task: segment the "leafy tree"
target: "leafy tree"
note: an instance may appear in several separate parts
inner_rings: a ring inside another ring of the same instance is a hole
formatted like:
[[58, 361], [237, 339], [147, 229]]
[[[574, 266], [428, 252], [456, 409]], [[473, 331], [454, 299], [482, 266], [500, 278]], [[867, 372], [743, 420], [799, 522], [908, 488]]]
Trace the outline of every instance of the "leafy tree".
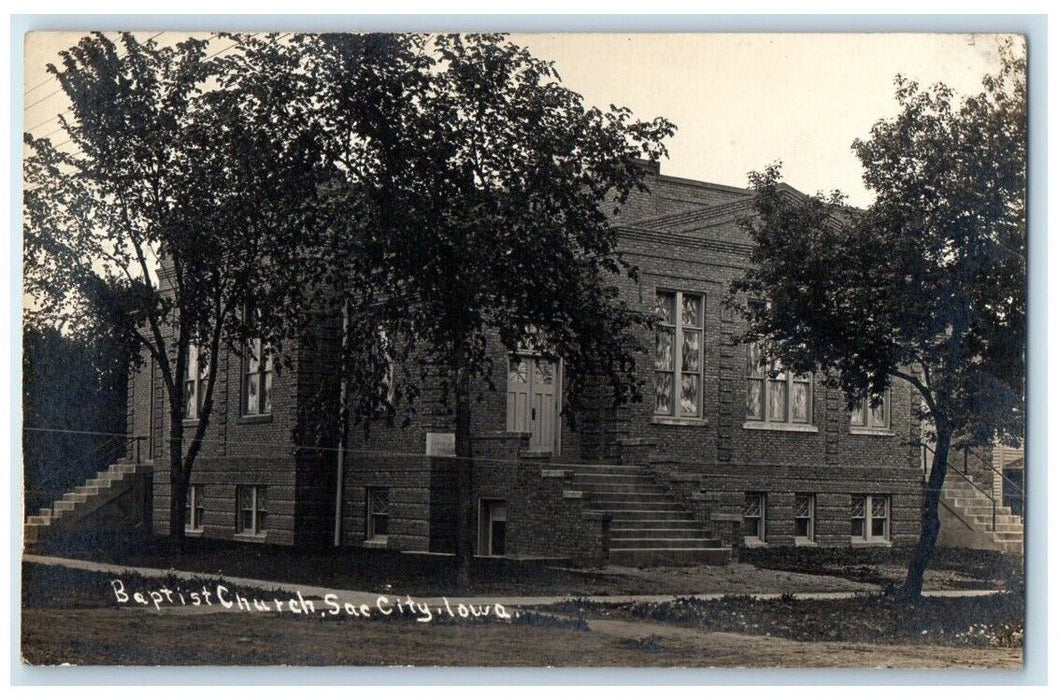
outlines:
[[48, 505], [64, 491], [92, 476], [125, 450], [123, 442], [118, 436], [125, 433], [128, 371], [132, 359], [127, 348], [113, 342], [109, 334], [90, 332], [73, 336], [52, 328], [25, 327], [23, 335], [23, 422], [26, 427], [23, 437], [24, 494], [27, 513]]
[[982, 93], [960, 100], [943, 84], [927, 90], [904, 78], [896, 79], [899, 115], [875, 124], [868, 139], [852, 145], [864, 168], [864, 181], [877, 198], [864, 212], [850, 209], [840, 193], [801, 199], [781, 184], [778, 165], [750, 176], [756, 195], [756, 217], [743, 224], [756, 242], [752, 268], [731, 287], [737, 298], [768, 299], [768, 304], [741, 304], [749, 328], [740, 340], [763, 340], [767, 350], [794, 372], [827, 371], [851, 404], [869, 394], [875, 402], [895, 377], [909, 383], [921, 397], [920, 415], [930, 427], [936, 448], [922, 506], [922, 528], [901, 593], [917, 598], [940, 528], [938, 506], [951, 449], [989, 444], [996, 438], [1017, 442], [1023, 433], [1026, 253], [1026, 115], [1025, 62], [1007, 50], [1001, 71], [984, 79]]
[[[26, 292], [32, 303], [26, 318], [31, 325], [61, 327], [69, 331], [95, 327], [129, 348], [142, 348], [157, 364], [168, 403], [170, 479], [171, 483], [170, 536], [182, 543], [187, 486], [210, 419], [220, 353], [225, 348], [242, 354], [247, 338], [260, 338], [278, 353], [304, 295], [294, 262], [312, 246], [308, 221], [317, 192], [318, 150], [313, 148], [303, 113], [309, 103], [309, 77], [282, 70], [286, 56], [273, 37], [230, 36], [231, 48], [208, 54], [209, 42], [192, 38], [170, 47], [122, 33], [116, 42], [97, 32], [61, 54], [61, 66], [48, 66], [71, 102], [70, 116], [60, 116], [65, 142], [58, 144], [26, 134], [24, 247]], [[200, 395], [189, 396], [184, 387], [196, 345], [204, 375]], [[185, 434], [185, 404], [197, 403], [197, 423]]]
[[347, 174], [347, 186], [332, 201], [332, 288], [343, 290], [350, 339], [362, 339], [346, 368], [350, 386], [370, 388], [355, 406], [359, 415], [371, 416], [387, 403], [378, 388], [387, 362], [398, 364], [397, 396], [414, 401], [427, 374], [433, 371], [454, 414], [458, 485], [457, 552], [464, 581], [470, 561], [473, 523], [471, 414], [476, 388], [489, 383], [492, 351], [530, 346], [554, 352], [568, 367], [567, 407], [574, 409], [590, 382], [609, 383], [618, 402], [638, 396], [632, 370], [640, 345], [635, 332], [646, 319], [621, 301], [615, 279], [631, 271], [616, 253], [617, 235], [607, 218], [642, 181], [635, 158], [657, 159], [666, 153], [661, 141], [675, 130], [667, 120], [636, 121], [627, 109], [586, 109], [580, 96], [562, 85], [555, 68], [499, 35], [317, 36], [308, 70], [318, 78], [320, 113], [334, 159]]

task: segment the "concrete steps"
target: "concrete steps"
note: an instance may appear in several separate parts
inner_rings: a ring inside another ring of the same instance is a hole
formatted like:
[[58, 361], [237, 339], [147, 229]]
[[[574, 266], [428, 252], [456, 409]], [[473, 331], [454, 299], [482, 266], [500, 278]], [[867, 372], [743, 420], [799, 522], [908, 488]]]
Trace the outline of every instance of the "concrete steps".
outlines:
[[696, 521], [691, 513], [668, 493], [649, 468], [636, 465], [616, 465], [592, 464], [578, 466], [574, 469], [573, 482], [575, 488], [583, 492], [587, 500], [589, 512], [606, 512], [611, 515], [609, 560], [612, 564], [637, 567], [660, 566], [686, 566], [702, 564], [724, 565], [730, 558], [730, 549], [725, 547]]
[[31, 553], [37, 551], [41, 542], [50, 534], [56, 531], [68, 529], [82, 519], [131, 489], [139, 469], [148, 468], [143, 465], [118, 463], [100, 472], [84, 484], [66, 493], [50, 507], [43, 508], [35, 515], [29, 515], [24, 525], [24, 551]]
[[590, 501], [593, 510], [606, 510], [614, 512], [633, 511], [662, 512], [672, 512], [681, 513], [685, 512], [682, 506], [669, 500], [665, 500], [653, 498], [640, 500], [605, 498], [598, 498], [592, 497]]
[[994, 505], [995, 516], [993, 521], [993, 503], [983, 491], [991, 492], [990, 485], [983, 485], [979, 491], [970, 475], [949, 474], [942, 492], [942, 523], [941, 542], [953, 546], [992, 549], [1013, 553], [1023, 553], [1024, 529], [1022, 518], [1012, 514], [1009, 507]]
[[[691, 523], [698, 527], [697, 522], [692, 519], [687, 512], [680, 510], [665, 511], [661, 510], [640, 509], [636, 510], [616, 510], [608, 511], [612, 514], [613, 520], [610, 527], [614, 527], [614, 523], [620, 523], [624, 522], [633, 523], [657, 521], [661, 522], [686, 523]], [[592, 510], [603, 510], [593, 506]]]
[[663, 549], [667, 548], [680, 549], [711, 548], [719, 546], [719, 541], [710, 537], [702, 537], [700, 532], [693, 537], [672, 535], [651, 537], [643, 536], [647, 533], [633, 533], [637, 536], [622, 536], [613, 538], [611, 542], [616, 541], [623, 549]]

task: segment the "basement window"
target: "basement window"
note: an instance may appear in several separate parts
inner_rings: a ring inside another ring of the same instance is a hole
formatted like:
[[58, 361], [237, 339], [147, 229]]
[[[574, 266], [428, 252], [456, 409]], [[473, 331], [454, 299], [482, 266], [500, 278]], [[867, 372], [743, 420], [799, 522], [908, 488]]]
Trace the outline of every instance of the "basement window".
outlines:
[[367, 492], [366, 515], [366, 539], [371, 542], [383, 544], [388, 541], [389, 519], [389, 488], [368, 488]]
[[262, 536], [266, 534], [267, 516], [267, 487], [252, 485], [237, 486], [237, 523], [236, 532], [241, 535]]
[[884, 543], [890, 541], [890, 497], [886, 495], [852, 495], [850, 520], [851, 532], [852, 543]]
[[815, 494], [803, 494], [795, 494], [794, 522], [795, 526], [795, 542], [799, 544], [811, 543], [815, 541]]
[[746, 493], [743, 516], [743, 531], [745, 543], [750, 545], [763, 544], [766, 540], [766, 495], [762, 493]]

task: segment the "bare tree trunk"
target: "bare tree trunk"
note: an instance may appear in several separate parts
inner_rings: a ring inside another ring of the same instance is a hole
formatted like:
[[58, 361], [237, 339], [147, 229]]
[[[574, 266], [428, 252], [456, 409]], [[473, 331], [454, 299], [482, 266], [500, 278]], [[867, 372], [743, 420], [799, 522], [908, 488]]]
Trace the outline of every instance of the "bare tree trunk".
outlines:
[[456, 529], [457, 584], [464, 589], [469, 585], [469, 575], [473, 552], [474, 505], [472, 496], [473, 466], [473, 458], [471, 424], [471, 398], [469, 382], [469, 372], [461, 363], [456, 372], [455, 391], [455, 442], [456, 464], [456, 496], [457, 504]]
[[170, 413], [171, 419], [169, 459], [170, 465], [170, 485], [169, 530], [170, 544], [175, 553], [183, 550], [185, 537], [185, 508], [187, 500], [188, 480], [184, 472], [183, 455], [183, 414], [179, 407], [171, 408]]
[[905, 599], [916, 600], [921, 596], [924, 574], [932, 558], [940, 529], [939, 506], [942, 489], [946, 475], [952, 435], [950, 429], [942, 429], [938, 427], [936, 447], [929, 478], [924, 491], [921, 518], [921, 534], [910, 563], [905, 581], [900, 591], [900, 596]]

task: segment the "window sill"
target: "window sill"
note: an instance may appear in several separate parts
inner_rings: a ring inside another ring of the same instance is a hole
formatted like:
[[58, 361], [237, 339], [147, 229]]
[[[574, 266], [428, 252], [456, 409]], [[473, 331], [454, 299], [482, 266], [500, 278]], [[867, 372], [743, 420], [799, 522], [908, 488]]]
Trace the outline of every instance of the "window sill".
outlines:
[[762, 548], [767, 546], [767, 542], [758, 538], [752, 537], [745, 537], [743, 541], [743, 546], [747, 548]]
[[742, 424], [743, 429], [752, 430], [786, 432], [819, 433], [819, 427], [809, 424], [773, 423], [761, 421], [747, 421]]
[[184, 427], [191, 427], [196, 426], [199, 422], [199, 418], [185, 418], [181, 420]]
[[195, 538], [198, 537], [202, 537], [204, 531], [202, 527], [198, 529], [185, 529], [184, 533], [186, 537], [191, 537]]
[[850, 541], [853, 548], [866, 548], [873, 547], [892, 548], [892, 542], [888, 540], [864, 540], [854, 539]]
[[267, 536], [267, 532], [264, 532], [255, 534], [245, 533], [234, 533], [233, 539], [237, 541], [250, 542], [264, 542]]
[[896, 433], [889, 429], [885, 429], [861, 427], [851, 427], [848, 433], [855, 435], [880, 436], [883, 437], [894, 437]]
[[365, 540], [361, 543], [361, 546], [367, 548], [375, 548], [380, 549], [388, 547], [388, 537], [376, 537], [371, 539]]
[[796, 538], [794, 543], [795, 547], [817, 547], [820, 545], [817, 541], [804, 538]]
[[273, 414], [269, 413], [270, 414], [246, 415], [239, 416], [236, 420], [237, 424], [258, 424], [269, 423], [273, 421]]
[[704, 418], [662, 416], [656, 415], [651, 418], [651, 423], [657, 425], [695, 426], [704, 427], [709, 425], [709, 421]]

